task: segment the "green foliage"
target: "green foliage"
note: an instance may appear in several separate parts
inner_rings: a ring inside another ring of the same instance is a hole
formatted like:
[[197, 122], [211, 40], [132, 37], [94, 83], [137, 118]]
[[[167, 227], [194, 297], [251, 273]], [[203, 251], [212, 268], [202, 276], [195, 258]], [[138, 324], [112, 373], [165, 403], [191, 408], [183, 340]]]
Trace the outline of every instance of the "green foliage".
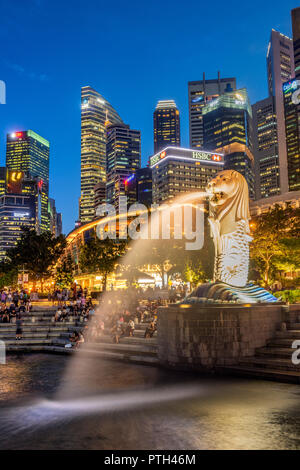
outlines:
[[55, 278], [55, 284], [61, 288], [70, 288], [74, 280], [73, 274], [74, 268], [73, 260], [72, 259], [71, 255], [69, 255], [61, 261], [59, 263], [56, 267]]
[[280, 273], [284, 273], [300, 269], [300, 208], [292, 208], [289, 203], [286, 208], [277, 205], [266, 213], [257, 218], [253, 223], [253, 240], [250, 246], [250, 253], [253, 267], [259, 274], [264, 285], [268, 287], [274, 282]]
[[186, 282], [190, 282], [191, 286], [196, 286], [200, 283], [203, 283], [207, 279], [204, 271], [203, 268], [201, 261], [196, 259], [197, 260], [188, 260], [186, 263], [185, 269], [183, 275], [184, 279]]
[[44, 280], [48, 278], [52, 275], [55, 265], [63, 253], [66, 246], [66, 241], [64, 236], [62, 235], [56, 238], [49, 232], [38, 234], [34, 231], [26, 228], [22, 230], [22, 235], [16, 246], [7, 252], [7, 264], [11, 266], [11, 269], [23, 270], [29, 274], [29, 278], [34, 281], [40, 280], [42, 285]]
[[18, 273], [17, 269], [11, 266], [11, 264], [6, 261], [4, 261], [0, 263], [0, 289], [3, 289], [4, 287], [11, 286], [15, 286], [17, 283]]
[[300, 289], [295, 289], [297, 290], [290, 290], [278, 291], [275, 293], [274, 294], [277, 298], [281, 298], [283, 301], [288, 302], [291, 304], [298, 303], [300, 302]]
[[103, 282], [104, 290], [106, 290], [107, 280], [108, 274], [112, 272], [119, 262], [121, 256], [125, 253], [126, 247], [126, 243], [109, 239], [101, 240], [98, 238], [93, 238], [86, 243], [86, 244], [82, 246], [79, 257], [79, 265], [82, 272], [97, 273], [101, 274], [103, 277]]

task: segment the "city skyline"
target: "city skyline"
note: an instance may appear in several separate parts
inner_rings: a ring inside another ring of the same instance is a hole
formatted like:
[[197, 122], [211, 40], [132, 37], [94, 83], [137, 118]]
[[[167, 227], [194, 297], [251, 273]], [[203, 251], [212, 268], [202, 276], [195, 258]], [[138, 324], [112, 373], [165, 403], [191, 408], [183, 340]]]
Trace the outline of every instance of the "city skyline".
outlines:
[[[187, 85], [188, 81], [201, 80], [204, 71], [207, 79], [214, 78], [220, 69], [222, 76], [237, 77], [237, 88], [246, 86], [252, 104], [267, 97], [266, 54], [270, 33], [273, 28], [291, 37], [291, 23], [290, 10], [296, 6], [293, 1], [278, 8], [276, 13], [269, 8], [267, 18], [262, 13], [261, 18], [239, 5], [239, 14], [234, 8], [230, 11], [217, 2], [220, 8], [201, 30], [195, 30], [198, 5], [194, 2], [190, 2], [193, 7], [193, 16], [189, 17], [189, 7], [177, 5], [174, 12], [167, 11], [167, 1], [160, 19], [156, 18], [158, 25], [170, 14], [176, 26], [182, 22], [182, 27], [175, 39], [177, 46], [170, 53], [170, 63], [165, 63], [165, 59], [159, 48], [165, 40], [161, 34], [157, 37], [157, 46], [150, 50], [155, 30], [145, 39], [145, 34], [141, 45], [136, 45], [136, 53], [141, 58], [139, 66], [127, 61], [121, 76], [116, 72], [117, 66], [110, 63], [110, 68], [102, 71], [100, 53], [98, 68], [86, 60], [80, 60], [75, 49], [70, 48], [82, 12], [80, 6], [75, 12], [68, 12], [70, 40], [65, 42], [63, 51], [58, 50], [58, 41], [64, 31], [58, 27], [58, 37], [42, 61], [41, 56], [45, 45], [49, 46], [49, 39], [43, 34], [41, 44], [34, 44], [25, 60], [16, 44], [20, 37], [18, 33], [3, 55], [1, 77], [7, 84], [7, 104], [0, 107], [0, 165], [4, 165], [6, 133], [26, 129], [32, 129], [50, 141], [51, 148], [50, 161], [50, 192], [63, 216], [64, 232], [68, 233], [73, 227], [78, 214], [78, 200], [80, 192], [80, 90], [82, 86], [92, 86], [107, 99], [130, 127], [142, 131], [142, 166], [146, 165], [148, 158], [153, 152], [152, 112], [157, 101], [163, 99], [174, 99], [180, 111], [182, 146], [187, 147], [189, 142]], [[23, 5], [2, 8], [8, 16], [10, 8], [15, 9], [16, 29], [22, 20], [21, 34], [41, 15], [41, 23], [35, 27], [42, 29], [45, 11], [41, 12], [37, 2], [32, 2], [27, 12], [29, 17], [28, 26], [23, 23]], [[134, 31], [130, 31], [130, 25], [118, 23], [117, 40], [109, 45], [115, 50], [122, 33], [130, 40], [141, 30], [141, 25], [136, 24]], [[237, 32], [244, 31], [245, 37], [235, 39], [233, 35], [221, 41], [223, 33], [234, 26]], [[43, 7], [47, 6], [47, 22], [54, 15], [57, 2], [42, 1]], [[51, 72], [51, 64], [55, 59], [59, 61], [60, 75], [55, 77]], [[150, 34], [151, 26], [155, 25], [153, 12], [143, 24]], [[83, 20], [82, 31], [87, 31], [94, 19]], [[152, 70], [148, 67], [156, 54], [160, 59]], [[228, 22], [220, 34], [220, 25], [226, 13]], [[251, 24], [255, 20], [255, 39], [250, 36]], [[180, 57], [174, 65], [173, 54], [178, 53], [179, 46]], [[107, 25], [104, 29], [109, 42], [111, 33]], [[112, 26], [112, 17], [108, 13], [107, 23]], [[215, 34], [209, 33], [212, 23], [216, 29]], [[26, 39], [33, 41], [34, 32]], [[200, 62], [194, 61], [196, 52]], [[49, 113], [42, 114], [47, 107]], [[263, 8], [268, 9], [268, 1]], [[84, 43], [79, 49], [84, 51]], [[120, 11], [123, 5], [117, 4]], [[204, 46], [199, 51], [199, 44]], [[183, 40], [183, 34], [188, 36]]]

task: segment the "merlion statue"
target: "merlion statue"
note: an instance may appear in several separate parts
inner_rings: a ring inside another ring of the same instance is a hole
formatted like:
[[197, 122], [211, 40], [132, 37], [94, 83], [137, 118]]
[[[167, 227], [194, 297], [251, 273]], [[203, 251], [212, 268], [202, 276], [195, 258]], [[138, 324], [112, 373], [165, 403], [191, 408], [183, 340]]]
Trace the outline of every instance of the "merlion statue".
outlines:
[[249, 223], [250, 218], [248, 186], [246, 180], [239, 172], [232, 170], [226, 170], [217, 174], [217, 176], [209, 182], [206, 188], [209, 200], [209, 222], [215, 247], [214, 282], [200, 284], [181, 302], [190, 304], [199, 303], [221, 303], [225, 302], [236, 303], [269, 303], [278, 302], [277, 298], [261, 287], [247, 282], [249, 263], [249, 244], [253, 238], [250, 236]]
[[249, 201], [248, 186], [246, 180], [239, 172], [232, 170], [226, 170], [221, 172], [212, 180], [208, 184], [206, 189], [209, 197], [209, 203], [210, 209], [209, 220], [215, 247], [214, 281], [224, 283], [236, 287], [243, 287], [247, 285], [249, 262], [249, 244], [252, 239], [250, 235], [249, 226], [250, 213], [249, 212]]

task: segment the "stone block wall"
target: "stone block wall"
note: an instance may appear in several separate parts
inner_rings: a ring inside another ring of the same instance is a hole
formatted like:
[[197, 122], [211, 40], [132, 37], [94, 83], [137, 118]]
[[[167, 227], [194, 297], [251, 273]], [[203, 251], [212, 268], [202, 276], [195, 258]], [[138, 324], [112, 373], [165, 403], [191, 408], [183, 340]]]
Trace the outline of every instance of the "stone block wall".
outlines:
[[255, 355], [255, 348], [265, 346], [267, 340], [273, 337], [276, 330], [282, 321], [286, 321], [287, 313], [283, 305], [273, 304], [258, 304], [256, 305], [211, 305], [183, 306], [177, 305], [160, 308], [158, 316], [158, 355], [160, 362], [163, 366], [180, 369], [186, 369], [213, 370], [215, 366], [236, 364], [241, 357]]

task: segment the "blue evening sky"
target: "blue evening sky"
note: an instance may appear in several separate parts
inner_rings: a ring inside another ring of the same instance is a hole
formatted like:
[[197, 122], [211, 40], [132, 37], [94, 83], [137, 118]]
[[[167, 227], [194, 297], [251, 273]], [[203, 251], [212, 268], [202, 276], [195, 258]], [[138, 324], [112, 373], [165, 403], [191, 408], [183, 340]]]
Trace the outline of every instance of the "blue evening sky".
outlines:
[[207, 78], [215, 78], [219, 69], [222, 77], [236, 76], [238, 87], [247, 87], [252, 103], [267, 96], [265, 56], [271, 29], [276, 29], [287, 35], [291, 35], [290, 10], [298, 5], [296, 1], [256, 0], [249, 2], [230, 0], [203, 1], [199, 0], [113, 0], [0, 0], [0, 79], [7, 83], [7, 105], [0, 105], [0, 165], [5, 165], [5, 137], [8, 132], [31, 129], [48, 139], [51, 145], [50, 166], [50, 195], [56, 199], [57, 209], [63, 213], [63, 228], [65, 234], [74, 228], [74, 222], [78, 217], [78, 200], [80, 193], [80, 87], [89, 84], [110, 101], [125, 122], [142, 131], [142, 163], [146, 163], [153, 150], [153, 110], [158, 99], [175, 99], [181, 113], [181, 125], [182, 145], [188, 146], [188, 118], [187, 81], [201, 79], [204, 70]]

